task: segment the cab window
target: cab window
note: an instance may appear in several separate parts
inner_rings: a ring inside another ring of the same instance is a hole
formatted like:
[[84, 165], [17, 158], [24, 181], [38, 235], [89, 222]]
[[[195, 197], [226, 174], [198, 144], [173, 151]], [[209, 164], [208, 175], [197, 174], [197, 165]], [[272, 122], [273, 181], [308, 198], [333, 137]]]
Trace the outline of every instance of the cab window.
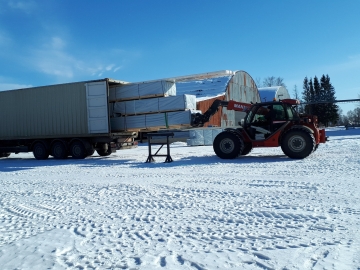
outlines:
[[273, 112], [274, 110], [273, 116], [273, 120], [278, 121], [286, 121], [287, 119], [284, 107], [280, 104], [275, 104], [277, 105], [273, 105]]

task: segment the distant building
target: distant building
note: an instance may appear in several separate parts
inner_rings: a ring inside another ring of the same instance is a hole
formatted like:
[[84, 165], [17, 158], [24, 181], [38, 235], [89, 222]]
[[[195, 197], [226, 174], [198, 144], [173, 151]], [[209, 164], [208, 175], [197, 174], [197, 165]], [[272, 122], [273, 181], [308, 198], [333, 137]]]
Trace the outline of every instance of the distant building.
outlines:
[[261, 102], [273, 101], [274, 99], [279, 100], [284, 99], [288, 99], [291, 97], [290, 96], [286, 88], [282, 86], [271, 86], [273, 87], [268, 87], [258, 88], [258, 91], [260, 96]]

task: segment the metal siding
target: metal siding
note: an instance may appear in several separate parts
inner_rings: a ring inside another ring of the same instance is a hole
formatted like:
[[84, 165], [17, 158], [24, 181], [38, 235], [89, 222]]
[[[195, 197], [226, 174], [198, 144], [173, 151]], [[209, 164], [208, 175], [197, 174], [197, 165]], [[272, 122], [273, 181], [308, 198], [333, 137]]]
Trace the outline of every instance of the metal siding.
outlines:
[[88, 116], [88, 129], [89, 133], [93, 134], [100, 133], [109, 133], [109, 117], [107, 89], [107, 81], [102, 81], [100, 82], [96, 82], [86, 83], [87, 108]]
[[[231, 79], [226, 89], [225, 100], [231, 100], [248, 103], [253, 103], [260, 102], [260, 98], [258, 90], [255, 82], [249, 74], [244, 71], [237, 71]], [[228, 110], [224, 107], [222, 111], [221, 122], [221, 127], [226, 127], [237, 126], [239, 121], [243, 118], [245, 114], [241, 112], [237, 112], [233, 110]]]
[[73, 135], [88, 135], [87, 110], [85, 82], [79, 83], [75, 83], [38, 87], [0, 92], [0, 113], [1, 121], [0, 138], [4, 139], [9, 138], [46, 137], [65, 137]]
[[187, 94], [191, 95], [195, 95], [198, 101], [208, 99], [217, 96], [223, 95], [230, 80], [232, 75], [228, 76], [216, 77], [208, 78], [204, 78], [184, 81], [176, 82], [176, 91], [177, 95]]
[[[203, 114], [204, 113], [209, 109], [213, 102], [217, 99], [224, 100], [225, 96], [225, 95], [221, 96], [220, 96], [205, 100], [204, 100], [197, 102], [197, 110], [201, 110]], [[209, 122], [204, 125], [205, 127], [208, 126], [216, 126], [220, 127], [221, 125], [222, 112], [223, 108], [220, 107], [218, 111], [211, 117]]]

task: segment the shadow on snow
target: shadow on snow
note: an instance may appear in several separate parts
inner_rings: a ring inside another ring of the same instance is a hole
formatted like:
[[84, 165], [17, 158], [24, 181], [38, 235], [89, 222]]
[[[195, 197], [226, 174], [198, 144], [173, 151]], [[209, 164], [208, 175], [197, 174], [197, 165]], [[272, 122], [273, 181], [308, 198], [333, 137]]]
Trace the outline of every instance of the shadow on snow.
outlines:
[[174, 154], [172, 157], [174, 161], [170, 163], [165, 163], [165, 157], [154, 157], [155, 162], [146, 163], [146, 156], [143, 162], [136, 161], [135, 159], [115, 159], [111, 156], [107, 157], [99, 157], [95, 156], [80, 160], [71, 158], [60, 160], [50, 158], [46, 160], [37, 160], [33, 158], [9, 158], [0, 160], [0, 172], [7, 172], [27, 170], [39, 167], [66, 166], [71, 165], [83, 167], [97, 167], [122, 166], [124, 165], [135, 168], [164, 168], [185, 166], [231, 164], [269, 163], [274, 162], [292, 161], [284, 155], [261, 155], [251, 156], [251, 155], [240, 157], [233, 159], [221, 159], [216, 156], [190, 156], [182, 157], [179, 155]]

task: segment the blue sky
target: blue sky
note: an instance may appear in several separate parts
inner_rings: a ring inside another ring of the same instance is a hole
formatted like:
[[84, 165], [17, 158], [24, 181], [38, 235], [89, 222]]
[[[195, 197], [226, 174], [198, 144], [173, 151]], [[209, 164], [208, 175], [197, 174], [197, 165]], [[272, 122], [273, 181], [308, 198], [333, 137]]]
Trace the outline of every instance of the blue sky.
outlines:
[[[283, 78], [291, 95], [295, 85], [301, 94], [304, 77], [319, 77], [323, 74], [329, 74], [338, 99], [347, 99], [358, 98], [360, 92], [360, 0], [335, 0], [331, 1], [319, 0], [247, 0], [161, 0], [105, 0], [101, 1], [89, 0], [0, 0], [0, 90], [96, 79], [107, 77], [125, 81], [134, 82], [222, 70], [243, 70], [249, 73], [254, 79], [274, 76]], [[340, 105], [345, 112], [355, 108], [355, 104]]]

